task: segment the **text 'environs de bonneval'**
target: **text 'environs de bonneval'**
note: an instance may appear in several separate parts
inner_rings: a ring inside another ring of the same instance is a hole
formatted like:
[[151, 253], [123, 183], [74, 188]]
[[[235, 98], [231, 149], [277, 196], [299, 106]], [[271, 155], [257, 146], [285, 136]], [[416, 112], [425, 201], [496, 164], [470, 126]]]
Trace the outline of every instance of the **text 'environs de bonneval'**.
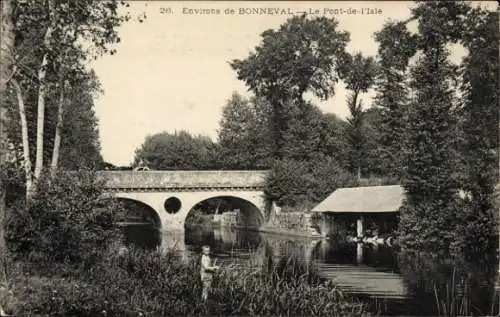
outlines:
[[165, 14], [173, 14], [179, 12], [185, 15], [295, 15], [299, 14], [322, 15], [375, 15], [382, 14], [382, 9], [375, 7], [334, 7], [312, 8], [299, 8], [277, 7], [238, 7], [220, 8], [198, 7], [192, 7], [184, 6], [180, 8], [164, 7], [160, 8], [160, 13]]

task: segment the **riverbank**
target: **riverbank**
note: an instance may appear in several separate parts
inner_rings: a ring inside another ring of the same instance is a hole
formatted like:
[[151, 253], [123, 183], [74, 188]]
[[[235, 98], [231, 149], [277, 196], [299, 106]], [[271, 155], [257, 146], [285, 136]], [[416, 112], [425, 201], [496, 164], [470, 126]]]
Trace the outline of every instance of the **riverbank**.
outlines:
[[[286, 229], [274, 228], [263, 227], [255, 228], [257, 227], [234, 226], [228, 226], [220, 225], [215, 228], [218, 228], [232, 230], [240, 230], [247, 231], [256, 232], [273, 235], [286, 236], [290, 237], [309, 238], [316, 238], [320, 239], [324, 237], [318, 234], [314, 234], [303, 232], [299, 232], [291, 230]], [[206, 226], [207, 227], [198, 226], [200, 227], [192, 226], [192, 228], [208, 228], [212, 229], [214, 227]]]
[[317, 238], [321, 238], [322, 236], [318, 220], [314, 218], [313, 214], [301, 212], [278, 212], [272, 214], [269, 220], [264, 223], [259, 229], [260, 232], [298, 237]]
[[125, 254], [109, 253], [91, 267], [83, 268], [70, 267], [62, 264], [17, 262], [10, 267], [11, 283], [9, 287], [15, 299], [8, 303], [1, 303], [17, 316], [142, 316], [271, 315], [344, 316], [367, 316], [365, 305], [344, 295], [330, 282], [323, 282], [314, 275], [314, 269], [289, 261], [280, 262], [270, 267], [254, 267], [226, 266], [215, 276], [212, 293], [207, 305], [200, 302], [201, 286], [199, 279], [199, 263], [195, 259], [186, 264], [178, 259], [175, 251], [163, 253], [133, 250]]
[[294, 237], [307, 238], [316, 239], [320, 239], [325, 238], [320, 234], [311, 233], [305, 232], [299, 232], [287, 229], [275, 228], [268, 228], [264, 227], [266, 228], [261, 228], [254, 230], [260, 232], [267, 234], [285, 236]]

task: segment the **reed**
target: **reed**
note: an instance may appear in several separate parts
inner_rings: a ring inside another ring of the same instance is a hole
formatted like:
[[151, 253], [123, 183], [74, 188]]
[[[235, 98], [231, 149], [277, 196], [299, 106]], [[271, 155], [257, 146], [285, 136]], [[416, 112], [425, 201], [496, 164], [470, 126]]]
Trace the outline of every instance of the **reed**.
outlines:
[[[499, 311], [498, 302], [498, 290], [496, 287], [494, 292], [475, 294], [469, 284], [470, 280], [458, 278], [457, 268], [454, 267], [450, 278], [440, 289], [435, 283], [433, 288], [436, 305], [436, 312], [438, 316], [491, 316], [498, 315]], [[484, 285], [485, 288], [491, 288], [487, 285]], [[485, 305], [485, 303], [490, 303], [489, 305]], [[476, 289], [475, 292], [480, 291]], [[478, 300], [483, 302], [478, 302]]]
[[[470, 316], [469, 302], [467, 294], [468, 290], [466, 286], [458, 284], [456, 278], [456, 270], [454, 267], [452, 274], [450, 283], [446, 283], [444, 290], [444, 294], [440, 295], [436, 285], [434, 283], [434, 292], [436, 303], [437, 311], [439, 316]], [[463, 289], [463, 292], [459, 293], [457, 292], [457, 288]]]
[[212, 291], [207, 304], [201, 302], [201, 284], [199, 278], [199, 262], [195, 259], [187, 262], [178, 257], [176, 252], [171, 251], [164, 253], [133, 250], [124, 255], [110, 253], [89, 269], [75, 271], [72, 275], [44, 277], [29, 275], [23, 276], [22, 272], [18, 272], [16, 281], [15, 294], [19, 301], [13, 311], [16, 315], [29, 316], [153, 316], [260, 315], [301, 316], [368, 316], [365, 305], [343, 295], [337, 287], [330, 282], [325, 282], [315, 276], [314, 267], [291, 258], [268, 266], [255, 263], [251, 265], [229, 265], [222, 268], [215, 277]]

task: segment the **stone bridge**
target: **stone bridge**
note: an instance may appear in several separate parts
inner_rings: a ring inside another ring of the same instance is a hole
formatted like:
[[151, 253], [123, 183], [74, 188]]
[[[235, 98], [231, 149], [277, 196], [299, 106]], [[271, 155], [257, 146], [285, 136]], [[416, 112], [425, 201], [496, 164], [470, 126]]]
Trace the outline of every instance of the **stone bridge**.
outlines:
[[141, 206], [143, 210], [147, 210], [152, 214], [157, 226], [164, 230], [183, 230], [186, 217], [191, 210], [199, 203], [214, 198], [223, 198], [231, 202], [231, 205], [239, 209], [244, 222], [252, 227], [259, 227], [263, 223], [268, 205], [264, 197], [263, 188], [267, 171], [102, 171], [98, 174], [106, 180], [105, 186], [107, 195]]

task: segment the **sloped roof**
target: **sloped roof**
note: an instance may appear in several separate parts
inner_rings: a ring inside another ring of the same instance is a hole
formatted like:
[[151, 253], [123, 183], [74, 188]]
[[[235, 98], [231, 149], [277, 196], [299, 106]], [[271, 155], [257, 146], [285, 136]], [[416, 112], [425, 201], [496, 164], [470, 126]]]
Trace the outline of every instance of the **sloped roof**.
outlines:
[[398, 185], [393, 185], [389, 186], [377, 186], [346, 188], [341, 188], [336, 190], [322, 202], [311, 210], [315, 212], [396, 212], [400, 207], [404, 198], [404, 190], [402, 186]]

